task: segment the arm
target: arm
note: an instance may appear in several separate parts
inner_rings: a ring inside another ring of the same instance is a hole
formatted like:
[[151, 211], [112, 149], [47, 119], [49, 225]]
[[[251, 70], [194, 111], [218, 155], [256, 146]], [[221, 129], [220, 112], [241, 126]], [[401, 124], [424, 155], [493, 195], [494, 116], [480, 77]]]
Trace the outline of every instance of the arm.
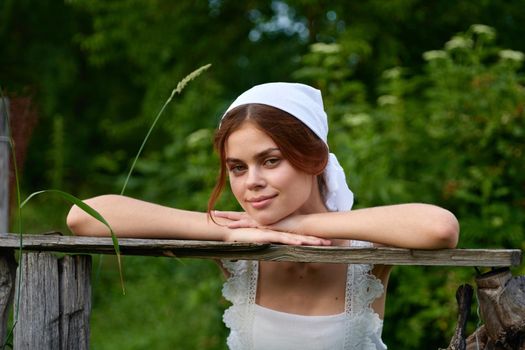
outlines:
[[[119, 195], [103, 195], [85, 200], [84, 202], [99, 212], [111, 226], [117, 236], [135, 238], [171, 238], [213, 240], [223, 240], [225, 233], [224, 227], [208, 223], [207, 214], [176, 209]], [[107, 227], [74, 205], [67, 216], [67, 224], [73, 233], [82, 236], [110, 236]]]
[[[459, 234], [459, 224], [454, 215], [445, 209], [433, 205], [413, 203], [359, 209], [346, 212], [329, 212], [290, 216], [270, 226], [270, 229], [308, 235], [314, 235], [321, 238], [356, 240], [370, 241], [378, 244], [404, 248], [421, 249], [429, 249], [452, 248], [456, 246]], [[232, 220], [228, 227], [257, 227], [256, 223], [244, 214], [232, 212], [217, 212], [218, 216]]]
[[[110, 225], [117, 236], [133, 238], [152, 238], [231, 241], [261, 243], [272, 242], [288, 244], [301, 244], [318, 245], [329, 244], [328, 241], [315, 237], [305, 236], [289, 233], [257, 228], [231, 229], [226, 226], [228, 219], [216, 219], [218, 224], [209, 219], [206, 213], [176, 209], [119, 195], [104, 195], [83, 201], [100, 213]], [[74, 234], [84, 236], [109, 236], [109, 231], [106, 226], [87, 214], [77, 206], [73, 206], [67, 217], [67, 225]]]
[[353, 210], [348, 212], [334, 212], [303, 215], [288, 218], [277, 224], [271, 228], [309, 235], [315, 235], [322, 238], [349, 239], [369, 241], [390, 246], [417, 249], [429, 249], [454, 248], [457, 244], [459, 233], [459, 225], [457, 219], [451, 212], [436, 206], [425, 204], [400, 204], [398, 205], [384, 206]]

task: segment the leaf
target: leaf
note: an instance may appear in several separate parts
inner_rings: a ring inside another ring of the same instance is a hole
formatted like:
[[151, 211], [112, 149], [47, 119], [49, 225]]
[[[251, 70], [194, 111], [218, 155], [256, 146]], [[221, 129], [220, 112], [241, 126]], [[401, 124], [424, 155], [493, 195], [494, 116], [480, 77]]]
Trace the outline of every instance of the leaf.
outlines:
[[64, 199], [68, 201], [77, 206], [85, 212], [103, 224], [109, 229], [117, 258], [119, 272], [123, 294], [125, 294], [125, 290], [122, 269], [121, 261], [121, 257], [118, 240], [113, 230], [110, 225], [100, 213], [90, 206], [78, 198], [66, 192], [60, 190], [52, 189], [47, 190], [43, 190], [35, 192], [28, 196], [29, 197], [20, 204], [20, 208], [26, 205], [29, 200], [38, 195], [45, 193], [54, 193], [60, 195]]

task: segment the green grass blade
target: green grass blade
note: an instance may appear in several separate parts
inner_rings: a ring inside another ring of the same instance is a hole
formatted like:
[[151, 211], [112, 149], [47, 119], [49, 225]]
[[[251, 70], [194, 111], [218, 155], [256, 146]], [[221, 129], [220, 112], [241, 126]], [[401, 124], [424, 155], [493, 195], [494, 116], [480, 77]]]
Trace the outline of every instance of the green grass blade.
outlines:
[[121, 257], [118, 240], [113, 230], [110, 225], [100, 213], [90, 206], [78, 198], [66, 192], [60, 190], [54, 189], [49, 189], [32, 193], [25, 201], [21, 203], [20, 208], [26, 205], [29, 200], [38, 195], [45, 193], [54, 193], [60, 195], [64, 199], [68, 201], [77, 206], [85, 212], [103, 224], [108, 228], [110, 233], [117, 258], [118, 265], [122, 288], [124, 295], [125, 293], [121, 261]]
[[211, 67], [211, 64], [207, 64], [197, 69], [189, 74], [178, 83], [176, 88], [172, 92], [170, 96], [166, 101], [156, 116], [147, 133], [136, 155], [128, 173], [124, 183], [120, 194], [123, 195], [135, 166], [138, 159], [139, 158], [146, 143], [149, 138], [152, 131], [153, 130], [168, 104], [170, 103], [176, 93], [180, 94], [187, 84], [191, 81], [196, 78], [200, 75], [206, 70]]
[[[120, 250], [118, 240], [113, 230], [109, 224], [100, 213], [75, 196], [61, 190], [53, 189], [44, 190], [35, 192], [29, 195], [27, 199], [20, 203], [20, 192], [17, 173], [16, 176], [17, 186], [20, 234], [20, 247], [22, 247], [21, 208], [26, 205], [33, 197], [45, 193], [54, 193], [59, 195], [64, 199], [77, 206], [85, 212], [106, 226], [110, 232], [117, 259], [123, 293], [125, 294], [124, 282], [123, 277]], [[123, 195], [135, 166], [137, 161], [141, 154], [143, 149], [153, 130], [168, 104], [171, 102], [175, 94], [180, 94], [189, 82], [195, 79], [205, 71], [210, 68], [211, 64], [207, 64], [197, 69], [189, 74], [179, 82], [156, 116], [145, 137], [136, 155], [128, 173], [121, 191], [121, 195]], [[11, 139], [10, 145], [12, 150], [14, 150], [14, 144]], [[16, 168], [16, 159], [15, 166]]]
[[64, 192], [60, 190], [52, 189], [44, 190], [32, 193], [21, 205], [21, 207], [25, 206], [29, 200], [38, 195], [45, 193], [57, 193], [65, 199], [76, 205], [93, 217], [108, 227], [108, 228], [112, 233], [112, 229], [107, 221], [103, 217], [103, 216], [94, 209], [85, 203], [81, 200], [68, 193]]

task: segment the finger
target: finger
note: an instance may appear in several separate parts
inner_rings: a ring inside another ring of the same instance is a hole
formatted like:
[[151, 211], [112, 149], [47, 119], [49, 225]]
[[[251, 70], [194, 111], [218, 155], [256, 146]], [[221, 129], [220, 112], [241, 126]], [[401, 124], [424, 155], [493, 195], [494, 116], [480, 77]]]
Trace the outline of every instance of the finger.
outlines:
[[234, 221], [227, 224], [227, 226], [228, 228], [233, 229], [238, 228], [242, 228], [242, 226], [240, 226], [238, 221]]
[[257, 228], [257, 224], [256, 226], [253, 222], [245, 220], [240, 220], [236, 221], [233, 221], [229, 223], [228, 223], [227, 227], [232, 229], [239, 228]]
[[329, 245], [330, 243], [323, 239], [317, 238], [312, 238], [314, 239], [305, 240], [303, 243], [303, 245], [307, 245], [322, 246]]
[[282, 237], [279, 239], [279, 243], [290, 245], [303, 245], [304, 242], [300, 239], [295, 237]]
[[224, 218], [232, 220], [238, 220], [241, 218], [242, 218], [243, 213], [242, 212], [226, 211], [219, 211], [215, 210], [214, 212], [213, 210], [213, 215], [217, 217]]
[[322, 245], [322, 240], [316, 237], [299, 235], [286, 233], [281, 233], [280, 235], [282, 240], [281, 243], [295, 245]]
[[325, 246], [331, 246], [332, 244], [332, 240], [326, 239], [322, 239], [324, 247]]
[[300, 236], [296, 238], [301, 242], [302, 245], [309, 245], [324, 246], [331, 245], [332, 242], [329, 240], [313, 236], [304, 236], [300, 235]]
[[308, 242], [314, 242], [314, 245], [327, 246], [331, 245], [333, 241], [326, 239], [313, 236], [309, 236], [311, 239], [312, 240]]

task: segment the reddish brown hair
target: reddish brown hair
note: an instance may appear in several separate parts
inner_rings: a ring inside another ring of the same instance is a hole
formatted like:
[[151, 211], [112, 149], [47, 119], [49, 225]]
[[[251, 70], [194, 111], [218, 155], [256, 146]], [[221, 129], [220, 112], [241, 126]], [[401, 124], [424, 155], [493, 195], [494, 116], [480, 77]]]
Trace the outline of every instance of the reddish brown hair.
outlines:
[[249, 122], [267, 134], [276, 144], [285, 158], [297, 169], [309, 174], [316, 175], [322, 195], [324, 194], [325, 182], [322, 173], [328, 161], [328, 149], [325, 143], [301, 121], [285, 111], [264, 104], [245, 104], [237, 107], [228, 112], [224, 117], [220, 127], [216, 132], [214, 140], [214, 146], [220, 157], [220, 172], [215, 186], [211, 194], [208, 204], [208, 214], [213, 209], [224, 187], [227, 175], [225, 160], [225, 147], [228, 137], [244, 123]]

